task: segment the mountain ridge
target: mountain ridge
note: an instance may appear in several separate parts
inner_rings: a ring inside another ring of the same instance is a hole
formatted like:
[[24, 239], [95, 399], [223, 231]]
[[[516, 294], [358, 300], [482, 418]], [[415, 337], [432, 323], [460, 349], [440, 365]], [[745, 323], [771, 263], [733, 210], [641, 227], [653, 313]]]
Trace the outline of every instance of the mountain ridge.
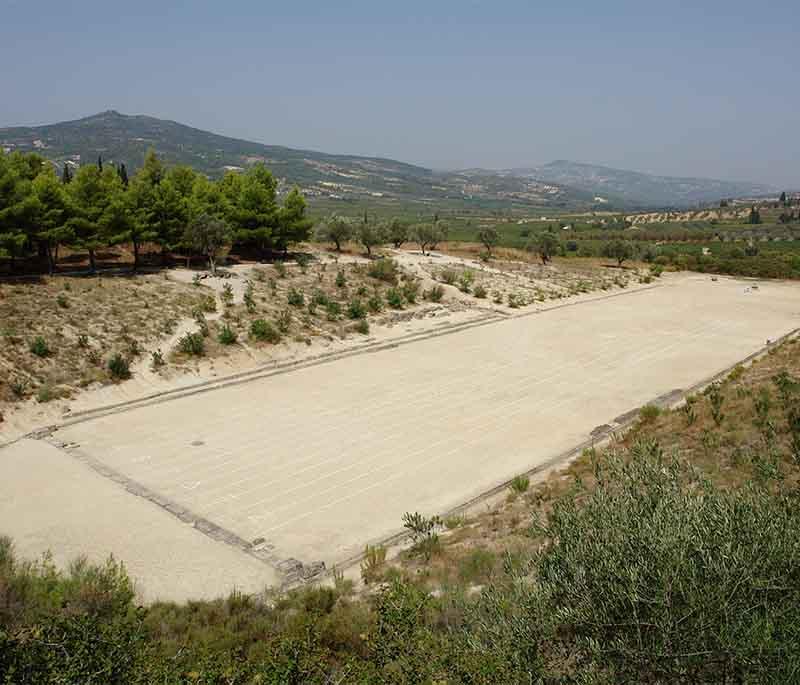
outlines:
[[199, 129], [176, 121], [141, 114], [127, 115], [112, 108], [91, 116], [51, 124], [0, 128], [0, 148], [38, 152], [58, 165], [94, 163], [100, 155], [108, 163], [125, 163], [131, 172], [140, 166], [148, 149], [152, 148], [170, 164], [187, 164], [210, 176], [220, 176], [229, 170], [238, 171], [259, 162], [268, 165], [284, 187], [298, 184], [307, 196], [338, 200], [366, 200], [436, 206], [441, 203], [498, 208], [510, 204], [531, 207], [570, 209], [680, 207], [732, 197], [774, 191], [766, 185], [692, 178], [658, 176], [560, 159], [541, 166], [495, 170], [477, 169], [441, 171], [385, 157], [339, 154], [253, 142]]
[[730, 197], [759, 196], [774, 193], [776, 189], [770, 185], [750, 182], [730, 181], [697, 177], [660, 175], [622, 169], [596, 164], [566, 160], [561, 159], [539, 166], [507, 169], [500, 172], [519, 177], [535, 177], [540, 180], [568, 185], [572, 187], [610, 196], [625, 204], [671, 205], [684, 206], [707, 203]]
[[384, 157], [333, 154], [253, 142], [209, 132], [169, 120], [143, 115], [126, 115], [112, 109], [84, 118], [47, 125], [0, 128], [0, 147], [38, 152], [58, 165], [95, 163], [99, 154], [109, 163], [124, 162], [131, 172], [140, 166], [148, 149], [152, 148], [170, 164], [187, 164], [210, 176], [220, 176], [229, 170], [242, 170], [258, 162], [266, 164], [281, 182], [281, 186], [299, 185], [309, 198], [321, 197], [331, 200], [365, 200], [426, 205], [434, 208], [444, 203], [473, 206], [490, 206], [510, 202], [528, 206], [573, 208], [591, 206], [590, 193], [540, 183], [530, 178], [504, 179], [492, 174], [477, 177], [438, 171]]

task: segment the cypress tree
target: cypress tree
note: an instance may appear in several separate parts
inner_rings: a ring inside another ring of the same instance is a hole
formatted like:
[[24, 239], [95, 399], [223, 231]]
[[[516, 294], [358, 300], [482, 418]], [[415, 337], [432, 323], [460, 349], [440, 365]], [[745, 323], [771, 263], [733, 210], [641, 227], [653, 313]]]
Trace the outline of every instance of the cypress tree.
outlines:
[[68, 163], [65, 163], [63, 168], [62, 177], [62, 184], [69, 184], [72, 179], [72, 174], [70, 166]]
[[117, 170], [120, 178], [124, 187], [127, 188], [129, 181], [125, 164], [121, 163]]
[[99, 155], [98, 158], [98, 163], [97, 161], [99, 171], [103, 172], [103, 166], [102, 155]]

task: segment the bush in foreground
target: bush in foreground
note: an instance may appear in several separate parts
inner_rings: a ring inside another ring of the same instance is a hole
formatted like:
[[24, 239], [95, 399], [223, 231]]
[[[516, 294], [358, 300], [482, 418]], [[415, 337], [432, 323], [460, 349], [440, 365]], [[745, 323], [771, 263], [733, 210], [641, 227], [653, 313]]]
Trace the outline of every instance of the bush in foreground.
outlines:
[[255, 340], [275, 344], [279, 342], [281, 338], [280, 332], [269, 322], [263, 319], [256, 319], [251, 322], [250, 329], [250, 337]]

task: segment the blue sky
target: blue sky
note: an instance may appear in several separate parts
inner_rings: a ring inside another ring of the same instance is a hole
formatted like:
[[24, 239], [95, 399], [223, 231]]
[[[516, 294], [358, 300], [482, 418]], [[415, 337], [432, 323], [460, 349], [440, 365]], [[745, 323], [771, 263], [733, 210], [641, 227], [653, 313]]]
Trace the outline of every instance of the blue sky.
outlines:
[[562, 158], [658, 173], [762, 181], [800, 189], [800, 107], [798, 29], [800, 2], [776, 1], [548, 2], [462, 0], [318, 2], [227, 1], [151, 2], [0, 0], [0, 125], [47, 123], [84, 116], [106, 109], [164, 117], [225, 134], [275, 144], [344, 153], [379, 155], [440, 168], [525, 166]]

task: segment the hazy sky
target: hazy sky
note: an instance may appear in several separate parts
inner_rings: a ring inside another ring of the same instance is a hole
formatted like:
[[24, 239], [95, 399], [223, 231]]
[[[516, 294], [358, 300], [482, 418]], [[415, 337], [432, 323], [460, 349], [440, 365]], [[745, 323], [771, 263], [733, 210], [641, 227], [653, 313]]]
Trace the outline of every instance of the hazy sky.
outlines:
[[169, 118], [201, 128], [262, 142], [334, 152], [385, 156], [439, 168], [524, 166], [562, 158], [661, 173], [762, 181], [800, 188], [800, 104], [798, 31], [800, 8], [798, 1], [554, 1], [481, 0], [237, 1], [0, 0], [0, 125], [50, 123], [112, 109]]

